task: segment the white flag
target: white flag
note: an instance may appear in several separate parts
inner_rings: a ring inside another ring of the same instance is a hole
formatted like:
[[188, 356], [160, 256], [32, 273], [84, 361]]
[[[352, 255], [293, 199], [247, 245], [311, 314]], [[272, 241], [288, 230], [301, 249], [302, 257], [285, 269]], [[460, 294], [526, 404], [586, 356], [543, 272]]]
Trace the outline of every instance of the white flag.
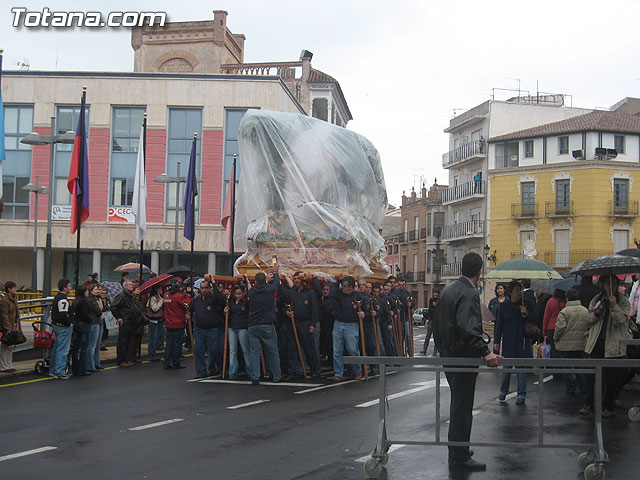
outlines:
[[146, 238], [146, 201], [147, 195], [146, 178], [144, 164], [144, 126], [141, 132], [139, 143], [133, 195], [132, 210], [136, 220], [136, 241], [139, 243]]

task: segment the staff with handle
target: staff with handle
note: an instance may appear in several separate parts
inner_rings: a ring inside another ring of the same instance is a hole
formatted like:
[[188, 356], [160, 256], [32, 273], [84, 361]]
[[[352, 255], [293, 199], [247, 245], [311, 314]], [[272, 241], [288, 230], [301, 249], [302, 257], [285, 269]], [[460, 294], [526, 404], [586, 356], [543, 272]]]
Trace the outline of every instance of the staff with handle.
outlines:
[[224, 339], [223, 355], [223, 359], [222, 374], [221, 378], [225, 378], [227, 363], [228, 336], [229, 314], [229, 301], [230, 295], [225, 295], [226, 301], [225, 310], [224, 308], [225, 316]]
[[189, 335], [190, 341], [193, 348], [193, 352], [194, 366], [196, 378], [198, 375], [197, 359], [195, 352], [195, 344], [193, 334], [191, 318], [191, 314], [189, 312], [189, 304], [184, 302], [184, 306], [186, 311], [186, 317]]
[[307, 375], [303, 357], [300, 343], [295, 321], [295, 318], [292, 306], [291, 304], [286, 304], [287, 311], [287, 315], [291, 320], [294, 336], [299, 357], [303, 374], [305, 380], [307, 379]]
[[400, 313], [401, 313], [399, 304], [399, 300], [395, 297], [394, 302], [396, 307], [397, 315], [395, 314], [394, 325], [396, 332], [396, 344], [397, 352], [398, 356], [405, 356], [404, 349], [404, 341], [402, 333]]
[[392, 309], [389, 301], [387, 299], [387, 305], [391, 319], [391, 330], [393, 338], [393, 343], [396, 349], [396, 356], [399, 356], [398, 348], [398, 344], [397, 340], [395, 323], [393, 309]]
[[411, 307], [409, 310], [409, 336], [410, 340], [409, 351], [409, 356], [412, 357], [414, 356], [414, 328], [413, 315], [414, 311], [413, 306], [413, 297], [409, 295], [408, 300], [410, 303]]
[[[366, 356], [365, 341], [364, 335], [363, 320], [360, 316], [358, 316], [359, 322], [360, 336], [362, 352], [362, 356]], [[361, 305], [363, 300], [358, 300], [354, 303], [356, 303], [358, 308], [358, 312], [362, 312]], [[364, 364], [364, 375], [366, 380], [368, 380], [368, 368], [366, 364]]]
[[377, 315], [377, 313], [374, 308], [374, 303], [375, 299], [372, 299], [370, 306], [374, 330], [374, 337], [376, 345], [376, 350], [377, 356], [381, 356], [379, 332], [379, 321]]

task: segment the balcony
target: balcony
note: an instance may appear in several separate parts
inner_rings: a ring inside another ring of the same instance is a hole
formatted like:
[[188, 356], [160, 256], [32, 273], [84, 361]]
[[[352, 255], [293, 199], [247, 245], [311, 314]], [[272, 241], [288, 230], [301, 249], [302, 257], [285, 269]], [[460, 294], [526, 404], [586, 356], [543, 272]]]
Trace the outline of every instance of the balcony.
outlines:
[[426, 278], [425, 271], [419, 271], [418, 274], [417, 282], [420, 283], [424, 283]]
[[569, 217], [574, 215], [573, 200], [563, 205], [556, 202], [545, 202], [545, 216], [550, 217]]
[[422, 228], [420, 231], [420, 240], [423, 240], [427, 238], [427, 230], [426, 228]]
[[[525, 253], [523, 251], [519, 251], [517, 252], [510, 252], [510, 259], [524, 258], [525, 257]], [[538, 255], [534, 256], [530, 258], [538, 259]]]
[[609, 216], [614, 217], [634, 217], [638, 216], [639, 208], [638, 201], [632, 201], [622, 202], [613, 200], [609, 202]]
[[440, 273], [443, 278], [447, 277], [449, 278], [453, 277], [458, 278], [461, 274], [461, 261], [456, 263], [452, 263], [442, 264], [440, 268]]
[[486, 143], [475, 140], [471, 142], [461, 146], [444, 154], [443, 153], [442, 162], [443, 168], [450, 168], [455, 165], [458, 165], [466, 161], [480, 159], [484, 158], [486, 154]]
[[524, 219], [533, 218], [538, 216], [538, 204], [528, 204], [524, 205], [516, 203], [511, 204], [511, 217], [515, 219]]
[[418, 240], [418, 230], [413, 230], [409, 232], [409, 242], [414, 242]]
[[608, 254], [611, 252], [603, 251], [595, 251], [587, 250], [585, 251], [548, 251], [544, 252], [543, 261], [554, 268], [568, 268], [586, 260]]
[[486, 192], [486, 181], [473, 181], [449, 188], [442, 192], [442, 204], [444, 205], [476, 199], [483, 198]]
[[458, 223], [444, 227], [442, 238], [445, 240], [451, 240], [465, 238], [472, 238], [484, 236], [485, 228], [485, 221], [479, 220], [472, 220], [470, 221]]
[[407, 233], [406, 232], [398, 234], [398, 242], [401, 243], [407, 243]]

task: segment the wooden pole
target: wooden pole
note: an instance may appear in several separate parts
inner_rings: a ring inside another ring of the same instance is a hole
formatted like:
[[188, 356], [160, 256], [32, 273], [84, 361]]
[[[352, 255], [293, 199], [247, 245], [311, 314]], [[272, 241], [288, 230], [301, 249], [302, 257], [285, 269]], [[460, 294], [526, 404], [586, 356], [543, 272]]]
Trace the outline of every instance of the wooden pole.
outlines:
[[305, 380], [307, 379], [306, 369], [298, 335], [295, 321], [294, 314], [292, 309], [292, 305], [288, 304], [286, 306], [289, 312], [291, 312], [291, 322], [295, 339], [300, 362], [303, 375]]
[[[366, 356], [365, 340], [364, 333], [363, 323], [363, 319], [358, 316], [360, 333], [361, 345], [362, 350], [361, 355]], [[368, 369], [367, 364], [363, 364], [364, 374], [366, 380], [368, 380]], [[362, 312], [361, 305], [362, 301], [356, 301], [358, 308], [358, 313]]]
[[412, 308], [409, 312], [409, 319], [410, 337], [409, 335], [410, 341], [410, 356], [413, 357], [414, 355], [414, 333], [413, 310]]
[[261, 345], [260, 354], [261, 364], [263, 373], [263, 377], [266, 377], [266, 368], [264, 356], [264, 353]]
[[377, 356], [381, 356], [380, 343], [380, 339], [379, 334], [380, 336], [379, 327], [379, 322], [377, 314], [374, 309], [373, 302], [372, 300], [370, 307], [371, 305], [371, 309], [374, 331], [374, 335], [376, 346], [376, 350]]
[[[193, 355], [195, 372], [196, 376], [198, 375], [197, 361], [196, 354], [196, 347], [194, 341], [191, 318], [190, 314], [187, 318], [187, 323], [189, 336], [191, 343]], [[186, 307], [188, 310], [188, 305]]]
[[221, 378], [225, 378], [227, 363], [227, 359], [228, 337], [229, 313], [229, 296], [226, 296], [225, 322], [224, 336], [223, 359], [222, 373]]

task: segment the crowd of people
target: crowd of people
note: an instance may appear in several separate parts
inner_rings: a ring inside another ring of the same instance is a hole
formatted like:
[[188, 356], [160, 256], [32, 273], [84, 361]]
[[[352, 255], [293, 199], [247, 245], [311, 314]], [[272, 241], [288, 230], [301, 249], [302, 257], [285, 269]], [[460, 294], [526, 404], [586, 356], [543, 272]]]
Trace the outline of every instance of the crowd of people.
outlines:
[[[342, 275], [334, 282], [301, 271], [291, 275], [279, 274], [276, 265], [270, 273], [257, 273], [252, 284], [246, 276], [234, 284], [217, 284], [210, 275], [194, 284], [173, 277], [165, 286], [156, 285], [144, 291], [124, 273], [121, 278], [122, 291], [112, 299], [106, 286], [99, 283], [97, 274], [90, 274], [86, 282], [76, 289], [74, 299], [70, 301], [71, 283], [68, 278], [58, 281], [58, 292], [52, 302], [51, 321], [55, 340], [51, 351], [49, 372], [54, 378], [66, 380], [74, 376], [87, 376], [101, 371], [100, 354], [108, 334], [106, 318], [111, 317], [118, 327], [117, 366], [129, 369], [142, 361], [141, 348], [143, 334], [148, 331], [147, 361], [163, 361], [163, 369], [183, 369], [184, 349], [193, 349], [198, 377], [224, 375], [231, 379], [245, 377], [256, 383], [267, 378], [274, 382], [319, 377], [322, 361], [332, 365], [332, 380], [338, 382], [347, 378], [362, 379], [362, 365], [352, 365], [349, 373], [345, 370], [343, 355], [409, 355], [413, 353], [412, 316], [414, 301], [403, 281], [391, 276], [384, 282], [377, 283]], [[11, 330], [20, 323], [17, 305], [2, 315], [3, 329]], [[3, 344], [0, 356], [2, 370], [11, 369], [11, 353]], [[12, 288], [9, 281], [5, 287], [7, 292], [0, 305], [12, 306]], [[377, 374], [377, 368], [365, 366], [367, 373]]]

